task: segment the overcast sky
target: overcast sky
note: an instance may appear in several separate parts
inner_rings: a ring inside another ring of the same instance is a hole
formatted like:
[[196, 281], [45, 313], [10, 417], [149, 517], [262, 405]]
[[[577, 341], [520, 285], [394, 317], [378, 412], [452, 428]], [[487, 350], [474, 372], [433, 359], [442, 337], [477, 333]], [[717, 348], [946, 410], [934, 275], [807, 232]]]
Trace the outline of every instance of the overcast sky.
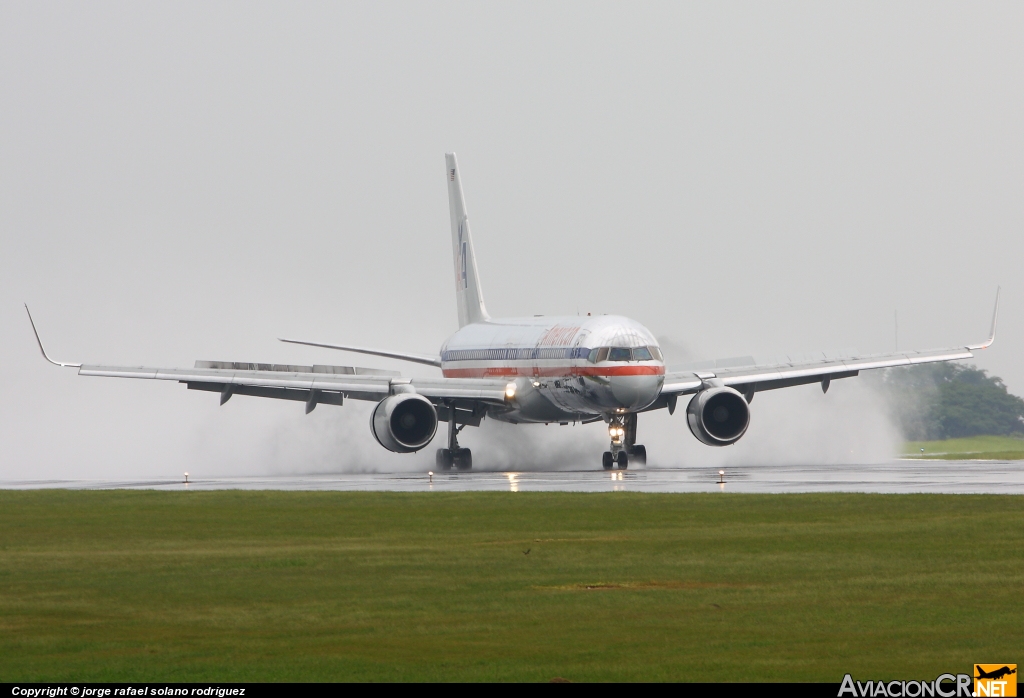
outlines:
[[[0, 3], [0, 479], [130, 477], [194, 471], [252, 473], [406, 466], [372, 442], [363, 405], [322, 406], [305, 418], [302, 404], [239, 397], [219, 408], [216, 396], [167, 383], [80, 377], [42, 362], [21, 304], [30, 303], [50, 354], [69, 362], [191, 367], [195, 359], [352, 364], [396, 368], [393, 362], [277, 343], [278, 335], [432, 353], [456, 327], [443, 153], [458, 152], [486, 301], [492, 315], [615, 313], [632, 316], [695, 358], [894, 348], [894, 310], [899, 312], [899, 346], [920, 349], [960, 345], [985, 338], [997, 283], [1004, 287], [999, 340], [977, 361], [1022, 395], [1024, 204], [1024, 3], [1008, 3], [300, 3]], [[833, 404], [813, 388], [755, 401], [751, 436], [783, 444], [805, 438], [808, 421], [784, 419], [789, 408], [820, 416], [829, 404], [855, 405], [862, 419], [845, 431], [849, 410], [822, 429], [857, 440], [877, 422], [877, 405], [838, 383]], [[660, 427], [686, 437], [647, 447], [655, 457], [681, 447], [693, 459], [704, 453], [677, 416]], [[544, 444], [585, 443], [597, 459], [606, 439], [599, 428], [546, 435]]]

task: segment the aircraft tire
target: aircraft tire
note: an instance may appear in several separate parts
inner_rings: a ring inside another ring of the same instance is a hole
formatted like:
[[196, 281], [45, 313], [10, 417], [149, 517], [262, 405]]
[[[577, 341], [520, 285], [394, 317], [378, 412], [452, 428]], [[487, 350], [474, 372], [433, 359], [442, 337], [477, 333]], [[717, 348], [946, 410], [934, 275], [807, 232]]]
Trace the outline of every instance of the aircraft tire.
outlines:
[[639, 464], [646, 465], [647, 461], [647, 455], [645, 445], [635, 445], [631, 451], [630, 458]]
[[603, 455], [602, 462], [603, 467], [605, 470], [609, 470], [613, 468], [613, 463], [614, 463], [612, 455], [610, 451], [606, 451]]
[[452, 469], [453, 464], [453, 458], [450, 450], [446, 448], [437, 449], [436, 453], [435, 466], [438, 470], [444, 471]]
[[628, 455], [625, 450], [618, 451], [617, 458], [618, 469], [624, 470], [628, 468]]
[[471, 450], [467, 448], [462, 448], [453, 457], [454, 465], [458, 470], [467, 471], [472, 469], [472, 455]]

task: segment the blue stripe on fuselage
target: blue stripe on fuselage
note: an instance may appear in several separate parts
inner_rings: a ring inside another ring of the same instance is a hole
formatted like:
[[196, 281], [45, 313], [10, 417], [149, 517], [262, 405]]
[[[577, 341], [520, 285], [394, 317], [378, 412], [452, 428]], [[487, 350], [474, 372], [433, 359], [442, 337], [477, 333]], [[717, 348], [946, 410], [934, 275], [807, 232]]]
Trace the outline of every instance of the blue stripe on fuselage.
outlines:
[[590, 353], [590, 348], [584, 347], [552, 348], [546, 347], [507, 348], [481, 349], [466, 349], [448, 350], [442, 353], [441, 362], [493, 360], [538, 360], [561, 359], [585, 359]]

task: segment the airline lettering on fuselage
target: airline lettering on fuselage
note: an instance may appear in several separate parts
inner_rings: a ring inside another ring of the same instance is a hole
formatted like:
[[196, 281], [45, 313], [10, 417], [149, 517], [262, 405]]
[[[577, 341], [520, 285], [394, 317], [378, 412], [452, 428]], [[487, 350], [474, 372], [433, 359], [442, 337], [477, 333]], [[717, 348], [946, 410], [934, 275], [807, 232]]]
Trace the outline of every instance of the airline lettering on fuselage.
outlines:
[[538, 346], [568, 346], [580, 329], [578, 326], [566, 326], [556, 325], [548, 330], [547, 330], [538, 343]]

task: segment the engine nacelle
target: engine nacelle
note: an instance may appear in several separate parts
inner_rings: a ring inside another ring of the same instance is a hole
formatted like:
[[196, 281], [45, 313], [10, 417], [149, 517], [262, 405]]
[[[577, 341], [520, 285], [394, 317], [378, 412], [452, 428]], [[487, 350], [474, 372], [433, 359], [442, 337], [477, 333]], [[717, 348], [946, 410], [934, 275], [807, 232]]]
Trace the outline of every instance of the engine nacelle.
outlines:
[[415, 393], [401, 393], [384, 398], [375, 408], [370, 417], [371, 432], [380, 445], [392, 452], [405, 453], [418, 451], [430, 443], [436, 432], [438, 421], [437, 413], [432, 403], [424, 397]]
[[732, 444], [739, 440], [748, 428], [750, 415], [748, 403], [738, 391], [728, 387], [716, 387], [703, 390], [694, 395], [687, 407], [687, 421], [690, 429], [694, 436], [703, 443], [712, 446], [724, 446]]

